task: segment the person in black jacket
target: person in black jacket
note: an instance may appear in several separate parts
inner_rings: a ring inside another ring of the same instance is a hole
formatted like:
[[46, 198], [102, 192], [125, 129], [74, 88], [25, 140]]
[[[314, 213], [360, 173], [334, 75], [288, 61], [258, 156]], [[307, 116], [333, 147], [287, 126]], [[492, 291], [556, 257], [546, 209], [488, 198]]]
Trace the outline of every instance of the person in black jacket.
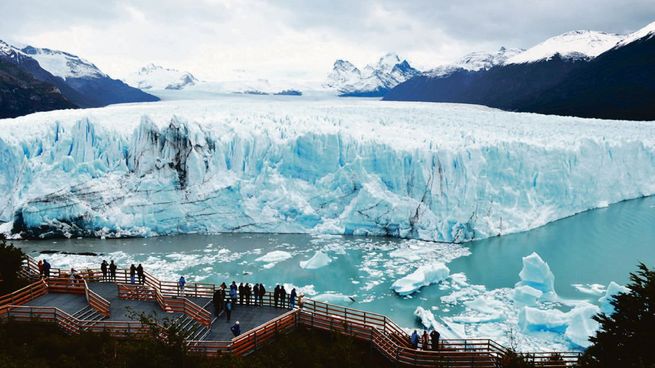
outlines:
[[281, 303], [281, 307], [284, 308], [286, 307], [286, 303], [287, 293], [284, 287], [284, 285], [282, 285], [279, 292], [280, 295], [279, 296]]
[[258, 305], [259, 297], [259, 285], [257, 282], [253, 287], [253, 297], [254, 295], [253, 301], [253, 305], [256, 306]]
[[136, 274], [136, 268], [134, 264], [131, 264], [130, 269], [130, 282], [131, 284], [135, 284]]
[[430, 332], [431, 350], [435, 351], [439, 349], [439, 345], [440, 333], [435, 330], [434, 330]]
[[100, 267], [102, 272], [102, 281], [107, 281], [108, 265], [106, 261], [107, 260], [103, 260]]
[[212, 301], [214, 305], [215, 316], [217, 316], [218, 317], [223, 308], [224, 296], [222, 299], [221, 295], [223, 294], [223, 290], [219, 287], [219, 288], [215, 290], [213, 294]]
[[259, 305], [262, 306], [263, 306], [263, 300], [266, 293], [266, 290], [263, 284], [260, 283], [259, 288], [259, 292], [257, 296], [259, 299]]
[[141, 284], [144, 284], [145, 282], [144, 270], [142, 265], [140, 264], [139, 264], [136, 269], [138, 278], [138, 282]]
[[241, 305], [245, 304], [244, 303], [245, 292], [243, 283], [240, 283], [238, 287], [238, 291], [239, 303]]
[[111, 260], [109, 266], [110, 276], [110, 280], [115, 282], [116, 280], [116, 273], [117, 267], [113, 260]]
[[274, 290], [274, 305], [277, 309], [278, 306], [278, 303], [280, 295], [280, 286], [278, 285], [277, 284]]

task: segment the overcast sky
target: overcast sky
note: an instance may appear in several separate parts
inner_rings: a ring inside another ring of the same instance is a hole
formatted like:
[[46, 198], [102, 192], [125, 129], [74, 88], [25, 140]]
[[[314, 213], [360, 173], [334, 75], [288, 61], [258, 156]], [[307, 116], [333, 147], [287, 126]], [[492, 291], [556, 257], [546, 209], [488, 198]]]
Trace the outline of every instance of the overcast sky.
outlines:
[[89, 60], [114, 77], [121, 77], [150, 62], [191, 72], [206, 80], [230, 80], [240, 78], [257, 78], [318, 80], [324, 78], [337, 58], [347, 59], [359, 66], [374, 62], [384, 53], [394, 51], [420, 68], [425, 69], [455, 60], [471, 51], [492, 51], [502, 46], [527, 48], [551, 36], [579, 28], [618, 33], [631, 32], [655, 21], [655, 0], [451, 0], [398, 0], [394, 1], [340, 0], [278, 0], [274, 1], [188, 0], [144, 0], [140, 1], [96, 0], [0, 0], [0, 38], [71, 52]]

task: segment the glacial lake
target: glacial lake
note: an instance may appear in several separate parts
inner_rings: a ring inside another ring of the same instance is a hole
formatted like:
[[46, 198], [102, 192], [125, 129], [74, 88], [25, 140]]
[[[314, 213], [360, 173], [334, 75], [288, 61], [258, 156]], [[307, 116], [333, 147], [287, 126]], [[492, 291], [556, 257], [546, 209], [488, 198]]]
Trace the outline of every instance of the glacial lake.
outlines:
[[[578, 214], [527, 232], [496, 237], [459, 245], [398, 239], [290, 234], [245, 234], [187, 235], [151, 238], [107, 239], [66, 239], [13, 242], [34, 257], [49, 259], [54, 267], [97, 267], [102, 259], [115, 259], [121, 268], [141, 262], [148, 271], [164, 279], [175, 280], [182, 274], [190, 281], [219, 283], [224, 281], [263, 282], [270, 289], [277, 283], [286, 283], [300, 288], [308, 296], [390, 316], [404, 328], [418, 328], [422, 326], [413, 313], [419, 306], [432, 312], [439, 322], [444, 324], [444, 336], [492, 337], [503, 342], [513, 334], [521, 349], [571, 349], [570, 344], [557, 332], [520, 332], [517, 323], [518, 309], [507, 305], [509, 293], [519, 279], [523, 257], [535, 252], [549, 265], [555, 277], [555, 289], [560, 298], [597, 304], [603, 289], [611, 280], [624, 285], [640, 261], [655, 266], [655, 196], [623, 202]], [[454, 276], [441, 283], [425, 287], [407, 299], [399, 296], [389, 289], [393, 282], [410, 273], [419, 265], [438, 261], [445, 262]], [[331, 263], [316, 269], [303, 269], [299, 262], [308, 260], [319, 250], [331, 258]], [[485, 320], [486, 307], [499, 310], [504, 317], [500, 320]], [[486, 300], [485, 308], [471, 309], [463, 303], [477, 298]], [[88, 256], [73, 254], [41, 254], [42, 250], [74, 253], [93, 252], [99, 256]], [[566, 311], [568, 306], [555, 303], [546, 307]]]

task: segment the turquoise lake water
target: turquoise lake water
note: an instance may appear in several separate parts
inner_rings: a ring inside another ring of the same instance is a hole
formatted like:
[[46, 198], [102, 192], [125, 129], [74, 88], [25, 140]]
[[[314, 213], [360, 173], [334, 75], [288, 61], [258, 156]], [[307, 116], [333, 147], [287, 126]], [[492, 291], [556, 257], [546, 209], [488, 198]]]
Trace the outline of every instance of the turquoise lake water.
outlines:
[[[655, 265], [655, 196], [627, 201], [576, 215], [527, 232], [492, 238], [461, 245], [444, 244], [398, 239], [287, 234], [238, 234], [192, 235], [139, 239], [72, 239], [16, 242], [34, 257], [49, 258], [54, 267], [96, 267], [102, 259], [115, 259], [122, 268], [139, 261], [149, 271], [164, 279], [174, 280], [183, 274], [191, 281], [219, 283], [223, 281], [263, 282], [270, 288], [276, 283], [288, 283], [302, 288], [308, 297], [316, 297], [361, 309], [387, 314], [404, 327], [420, 326], [413, 313], [418, 306], [431, 310], [438, 319], [458, 316], [467, 308], [461, 303], [447, 303], [440, 298], [450, 295], [457, 299], [462, 288], [470, 295], [495, 298], [479, 292], [514, 287], [522, 266], [522, 257], [536, 251], [549, 265], [555, 276], [555, 290], [563, 298], [597, 302], [598, 296], [580, 292], [573, 284], [608, 284], [611, 280], [623, 284], [628, 281], [628, 273], [635, 270], [638, 262]], [[408, 299], [397, 296], [389, 288], [394, 281], [413, 271], [417, 265], [437, 261], [445, 262], [453, 274], [464, 274], [468, 282], [458, 286], [451, 282], [428, 286]], [[332, 259], [332, 263], [317, 269], [303, 269], [299, 262], [309, 259], [319, 249]], [[542, 338], [546, 346], [561, 347], [562, 341], [558, 336], [526, 336], [526, 346], [531, 347]], [[505, 322], [487, 326], [491, 329], [514, 329], [515, 317], [509, 317]], [[71, 254], [42, 254], [41, 251], [94, 252], [98, 256], [86, 256]], [[466, 324], [456, 331], [473, 334], [485, 333]], [[406, 251], [398, 255], [398, 249]]]

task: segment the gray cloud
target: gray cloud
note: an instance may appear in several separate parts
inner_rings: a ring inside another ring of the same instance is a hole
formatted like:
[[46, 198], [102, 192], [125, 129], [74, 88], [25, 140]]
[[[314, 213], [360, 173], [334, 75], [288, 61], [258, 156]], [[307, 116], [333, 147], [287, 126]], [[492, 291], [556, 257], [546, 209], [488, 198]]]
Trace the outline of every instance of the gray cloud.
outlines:
[[461, 0], [457, 1], [429, 0], [400, 1], [384, 0], [313, 0], [244, 1], [202, 0], [191, 1], [159, 0], [124, 1], [118, 0], [89, 1], [79, 0], [0, 1], [0, 38], [71, 51], [91, 60], [109, 72], [122, 75], [147, 62], [157, 62], [189, 70], [211, 79], [229, 79], [240, 68], [259, 77], [280, 74], [293, 77], [322, 78], [335, 58], [346, 58], [358, 63], [372, 62], [384, 52], [396, 51], [425, 67], [454, 60], [467, 52], [494, 49], [501, 46], [529, 47], [551, 36], [575, 29], [590, 29], [609, 32], [624, 33], [638, 29], [655, 20], [654, 0], [628, 0], [624, 1], [590, 0]]

